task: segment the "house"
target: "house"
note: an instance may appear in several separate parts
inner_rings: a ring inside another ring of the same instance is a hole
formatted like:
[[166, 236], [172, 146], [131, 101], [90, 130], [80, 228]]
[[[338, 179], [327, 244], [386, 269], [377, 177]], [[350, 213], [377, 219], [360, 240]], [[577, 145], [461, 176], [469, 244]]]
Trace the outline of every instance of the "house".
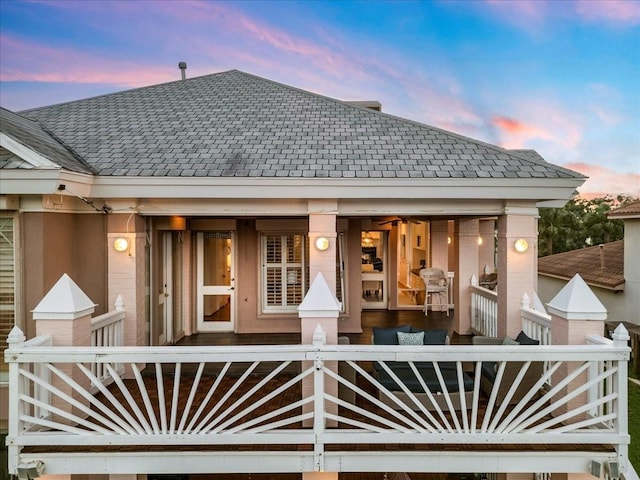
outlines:
[[[506, 149], [378, 111], [375, 102], [347, 102], [329, 98], [235, 70], [15, 113], [2, 108], [0, 146], [0, 250], [3, 342], [14, 323], [31, 339], [38, 333], [31, 312], [39, 315], [42, 300], [64, 273], [74, 280], [70, 304], [79, 298], [99, 315], [109, 312], [118, 297], [124, 302], [124, 346], [163, 346], [200, 333], [229, 331], [237, 333], [300, 332], [303, 344], [311, 344], [315, 331], [305, 329], [298, 310], [313, 281], [321, 276], [337, 302], [335, 329], [326, 338], [334, 344], [338, 334], [360, 332], [363, 310], [421, 310], [419, 270], [426, 265], [450, 272], [450, 300], [442, 308], [455, 311], [454, 330], [466, 334], [471, 328], [471, 279], [488, 266], [497, 271], [497, 334], [515, 337], [522, 328], [520, 312], [523, 294], [537, 290], [536, 218], [539, 206], [563, 204], [586, 179], [580, 174], [546, 162], [536, 152]], [[573, 455], [570, 468], [582, 468], [582, 457]], [[315, 454], [315, 470], [323, 470], [322, 454]], [[130, 363], [129, 375], [150, 356]], [[289, 355], [309, 358], [310, 352], [292, 350]], [[220, 351], [201, 354], [219, 360]], [[288, 349], [268, 353], [279, 359]]]
[[554, 297], [575, 274], [579, 274], [591, 288], [608, 311], [609, 320], [627, 321], [624, 302], [626, 288], [624, 266], [625, 240], [620, 240], [601, 245], [540, 257], [538, 261], [538, 294], [542, 302], [546, 303]]

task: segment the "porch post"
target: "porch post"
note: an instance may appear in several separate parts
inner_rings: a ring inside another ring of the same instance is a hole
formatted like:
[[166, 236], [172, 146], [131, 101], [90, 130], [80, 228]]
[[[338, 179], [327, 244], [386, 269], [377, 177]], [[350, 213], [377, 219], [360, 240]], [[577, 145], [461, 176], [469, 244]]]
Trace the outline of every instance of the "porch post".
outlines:
[[[508, 336], [515, 338], [521, 330], [521, 300], [524, 293], [532, 297], [537, 285], [537, 222], [536, 218], [537, 208], [519, 207], [505, 207], [505, 214], [498, 217], [498, 270], [497, 283], [498, 305], [498, 336]], [[525, 251], [517, 251], [515, 245], [520, 238], [526, 242], [527, 247]]]
[[471, 319], [470, 314], [471, 300], [469, 290], [470, 280], [473, 275], [478, 276], [478, 254], [479, 250], [478, 246], [479, 222], [477, 219], [458, 219], [455, 223], [455, 244], [454, 267], [457, 277], [454, 290], [455, 317], [457, 322], [456, 331], [462, 334], [467, 333], [471, 327]]
[[491, 273], [496, 271], [495, 260], [495, 219], [483, 219], [479, 221], [479, 234], [478, 239], [479, 245], [478, 270], [480, 274], [485, 273]]
[[336, 289], [336, 258], [337, 246], [336, 242], [337, 236], [336, 228], [337, 202], [333, 201], [314, 201], [308, 202], [309, 222], [309, 242], [310, 246], [309, 259], [309, 268], [310, 278], [313, 279], [321, 272], [328, 286], [335, 295]]
[[[36, 324], [36, 334], [51, 336], [53, 346], [91, 346], [91, 316], [95, 309], [95, 305], [66, 273], [62, 276], [40, 302], [33, 311], [33, 318]], [[61, 364], [57, 367], [88, 391], [90, 387], [89, 379], [81, 373], [77, 366], [70, 364]], [[88, 405], [88, 401], [71, 386], [56, 376], [52, 378], [52, 385], [84, 405]], [[56, 395], [52, 395], [51, 400], [52, 405], [63, 410], [71, 409], [71, 413], [83, 417], [83, 413], [75, 407], [71, 407]], [[59, 415], [53, 415], [54, 421], [67, 424], [72, 423]]]
[[[551, 337], [554, 344], [559, 345], [585, 345], [587, 337], [594, 334], [602, 335], [604, 331], [604, 323], [607, 317], [606, 309], [580, 276], [576, 274], [565, 286], [547, 305], [548, 311], [551, 316]], [[553, 384], [557, 384], [559, 380], [564, 378], [577, 366], [568, 362], [563, 362], [553, 379]], [[563, 396], [580, 386], [585, 384], [587, 380], [587, 373], [583, 373], [560, 392], [559, 397]], [[563, 409], [568, 411], [575, 406], [586, 404], [587, 392], [570, 401]]]
[[[313, 344], [314, 333], [319, 326], [326, 335], [326, 344], [337, 344], [337, 321], [340, 308], [340, 304], [320, 272], [314, 279], [310, 288], [302, 302], [298, 308], [299, 316], [301, 320], [301, 344]], [[305, 377], [302, 383], [302, 398], [306, 398], [312, 395], [322, 395], [323, 392], [314, 392], [314, 377]], [[338, 381], [326, 377], [325, 382], [325, 391], [331, 395], [338, 396]], [[337, 362], [325, 362], [325, 366], [337, 372]], [[313, 405], [306, 404], [303, 408], [304, 412], [312, 411]], [[312, 426], [312, 422], [308, 421], [304, 426]], [[337, 414], [337, 408], [331, 412]]]
[[[144, 231], [144, 222], [134, 211], [126, 215], [108, 215], [107, 249], [108, 265], [108, 304], [112, 305], [118, 295], [122, 295], [124, 302], [127, 306], [124, 325], [124, 344], [128, 346], [145, 345], [148, 339], [145, 335], [146, 319], [146, 307], [148, 303], [145, 298], [145, 270], [146, 266], [145, 253], [146, 237]], [[117, 239], [126, 239], [128, 243], [126, 249], [122, 251], [117, 251], [114, 246]]]

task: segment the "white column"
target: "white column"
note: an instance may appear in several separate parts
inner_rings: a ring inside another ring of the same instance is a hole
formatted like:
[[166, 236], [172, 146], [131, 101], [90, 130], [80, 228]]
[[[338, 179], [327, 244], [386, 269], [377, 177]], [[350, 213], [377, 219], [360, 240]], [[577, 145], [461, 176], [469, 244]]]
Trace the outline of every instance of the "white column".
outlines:
[[[531, 299], [537, 285], [537, 249], [536, 220], [537, 208], [524, 208], [516, 209], [505, 208], [506, 214], [500, 216], [498, 220], [498, 275], [497, 279], [498, 307], [498, 336], [510, 336], [515, 339], [522, 327], [522, 323], [520, 311], [522, 295], [526, 292]], [[526, 251], [520, 252], [515, 249], [515, 242], [523, 239], [527, 245]]]
[[314, 279], [317, 274], [321, 273], [332, 292], [336, 293], [336, 263], [337, 241], [336, 223], [337, 203], [334, 201], [309, 201], [308, 207], [309, 217], [309, 242], [310, 246], [309, 259], [309, 266], [310, 278]]
[[455, 223], [455, 248], [454, 265], [457, 277], [455, 284], [454, 294], [455, 314], [457, 322], [456, 332], [463, 334], [468, 332], [471, 326], [470, 309], [470, 296], [469, 287], [471, 278], [474, 274], [478, 279], [478, 244], [477, 239], [479, 231], [479, 221], [476, 219], [458, 219]]
[[[147, 303], [145, 297], [145, 251], [146, 239], [143, 222], [134, 215], [128, 214], [126, 215], [111, 215], [109, 219], [109, 232], [107, 236], [108, 246], [108, 302], [111, 306], [118, 295], [122, 295], [124, 301], [127, 306], [124, 330], [124, 341], [126, 346], [144, 345], [148, 342], [145, 336], [146, 307]], [[121, 237], [128, 241], [128, 247], [123, 251], [117, 251], [114, 247], [114, 242]]]

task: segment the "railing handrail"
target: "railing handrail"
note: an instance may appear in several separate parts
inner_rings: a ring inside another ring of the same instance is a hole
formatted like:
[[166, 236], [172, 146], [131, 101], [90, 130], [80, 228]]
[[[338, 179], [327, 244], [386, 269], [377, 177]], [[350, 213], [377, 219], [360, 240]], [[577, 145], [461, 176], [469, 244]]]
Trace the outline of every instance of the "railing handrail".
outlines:
[[91, 321], [91, 331], [93, 332], [99, 329], [118, 322], [124, 320], [125, 316], [125, 312], [122, 310], [113, 310], [92, 318]]
[[281, 361], [299, 361], [316, 359], [310, 354], [323, 353], [324, 360], [343, 360], [366, 361], [370, 360], [397, 361], [488, 361], [493, 360], [528, 361], [534, 358], [538, 361], [578, 359], [609, 360], [621, 360], [628, 357], [630, 349], [625, 346], [615, 346], [611, 340], [601, 337], [609, 342], [580, 345], [551, 345], [542, 347], [537, 345], [502, 345], [498, 347], [489, 345], [439, 345], [417, 346], [375, 345], [259, 345], [259, 352], [254, 345], [222, 346], [199, 346], [196, 350], [192, 347], [160, 346], [89, 347], [31, 346], [25, 342], [24, 346], [5, 349], [5, 359], [7, 363], [37, 362], [74, 363], [90, 362], [105, 363], [128, 361], [137, 362], [174, 363], [177, 356], [182, 357], [182, 363], [224, 362]]

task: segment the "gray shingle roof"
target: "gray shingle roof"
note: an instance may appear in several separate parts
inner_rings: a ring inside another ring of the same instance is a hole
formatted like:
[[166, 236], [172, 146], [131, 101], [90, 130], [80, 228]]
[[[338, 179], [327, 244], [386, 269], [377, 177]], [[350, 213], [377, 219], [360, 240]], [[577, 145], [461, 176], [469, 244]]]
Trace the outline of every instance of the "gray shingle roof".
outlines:
[[387, 178], [582, 178], [579, 174], [517, 152], [510, 151], [449, 132], [322, 96], [234, 70], [225, 72], [26, 111], [21, 114], [40, 122], [85, 159], [99, 175], [143, 176]]
[[64, 144], [39, 123], [0, 107], [0, 121], [1, 131], [11, 137], [18, 142], [60, 166], [72, 171], [84, 173], [94, 173], [94, 170], [88, 165], [70, 148]]

